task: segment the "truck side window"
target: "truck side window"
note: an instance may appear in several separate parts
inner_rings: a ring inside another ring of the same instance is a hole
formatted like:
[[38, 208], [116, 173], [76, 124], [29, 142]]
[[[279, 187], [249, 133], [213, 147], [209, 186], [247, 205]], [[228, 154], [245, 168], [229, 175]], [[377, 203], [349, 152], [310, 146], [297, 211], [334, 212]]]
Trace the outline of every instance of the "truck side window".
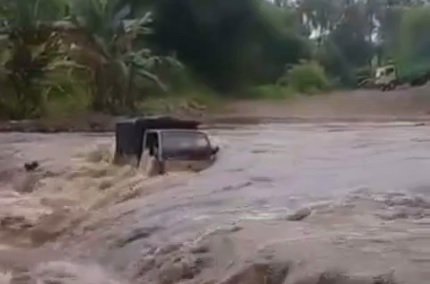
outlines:
[[390, 75], [394, 73], [394, 68], [388, 68], [386, 72], [386, 75]]

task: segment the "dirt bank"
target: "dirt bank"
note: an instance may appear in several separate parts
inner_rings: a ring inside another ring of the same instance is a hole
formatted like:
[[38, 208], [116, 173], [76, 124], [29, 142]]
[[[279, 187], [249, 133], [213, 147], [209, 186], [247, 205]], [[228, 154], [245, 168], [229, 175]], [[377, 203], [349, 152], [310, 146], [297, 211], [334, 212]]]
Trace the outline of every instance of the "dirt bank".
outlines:
[[382, 92], [378, 90], [361, 90], [342, 92], [336, 92], [329, 94], [306, 97], [299, 97], [285, 101], [242, 101], [234, 102], [229, 105], [225, 114], [221, 117], [216, 117], [227, 121], [242, 120], [272, 122], [278, 121], [285, 122], [301, 122], [342, 121], [346, 122], [363, 121], [428, 121], [430, 112], [430, 86], [425, 86], [418, 88], [405, 88], [387, 92]]
[[0, 132], [15, 132], [38, 133], [47, 133], [70, 132], [110, 132], [114, 129], [116, 121], [121, 118], [103, 114], [80, 114], [76, 116], [59, 118], [48, 118], [33, 120], [9, 121], [0, 121]]
[[[399, 121], [415, 121], [419, 122], [428, 121], [430, 117], [430, 85], [417, 88], [404, 88], [388, 92], [382, 92], [378, 90], [362, 90], [338, 92], [313, 96], [304, 96], [286, 100], [265, 100], [233, 101], [225, 102], [222, 108], [217, 111], [206, 111], [203, 106], [188, 106], [166, 113], [158, 113], [162, 115], [171, 115], [186, 119], [196, 119], [210, 126], [219, 123], [261, 123], [280, 122], [284, 123], [317, 122], [330, 122], [337, 121], [350, 122], [371, 121], [376, 122]], [[84, 114], [77, 117], [71, 117], [55, 119], [46, 119], [30, 121], [6, 121], [0, 122], [0, 132], [8, 132], [12, 131], [25, 132], [53, 133], [64, 132], [113, 132], [116, 121], [123, 118], [100, 114]]]

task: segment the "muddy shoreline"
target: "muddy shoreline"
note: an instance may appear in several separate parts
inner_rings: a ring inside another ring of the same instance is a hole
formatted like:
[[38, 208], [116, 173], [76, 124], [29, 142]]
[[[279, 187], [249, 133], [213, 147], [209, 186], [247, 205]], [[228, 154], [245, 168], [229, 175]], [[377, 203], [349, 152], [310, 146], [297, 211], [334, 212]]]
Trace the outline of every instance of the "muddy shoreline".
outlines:
[[[281, 116], [267, 115], [263, 116], [251, 115], [235, 115], [228, 114], [224, 115], [212, 116], [203, 118], [195, 117], [178, 117], [184, 119], [191, 119], [201, 121], [201, 128], [210, 128], [220, 124], [242, 125], [265, 124], [283, 124], [328, 123], [363, 123], [367, 122], [372, 123], [407, 122], [423, 125], [430, 122], [430, 116], [416, 115], [418, 116], [378, 116], [356, 117], [319, 117]], [[117, 122], [128, 118], [120, 117], [114, 117], [112, 116], [96, 123], [90, 120], [84, 123], [59, 123], [55, 125], [39, 120], [7, 121], [0, 121], [0, 133], [7, 133], [11, 132], [24, 133], [42, 133], [46, 134], [61, 133], [110, 133], [115, 131], [115, 125]]]
[[[393, 122], [400, 121], [422, 123], [430, 122], [430, 99], [428, 85], [419, 88], [407, 89], [401, 89], [390, 92], [383, 92], [372, 90], [360, 90], [328, 94], [309, 97], [299, 97], [287, 100], [254, 100], [226, 101], [221, 108], [216, 111], [181, 112], [161, 113], [154, 115], [169, 115], [180, 118], [197, 120], [202, 122], [203, 126], [211, 126], [217, 124], [249, 124], [272, 123], [323, 123], [338, 122], [343, 123], [376, 122]], [[126, 118], [128, 116], [113, 116], [105, 114], [89, 113], [66, 118], [17, 121], [0, 121], [0, 132], [50, 133], [71, 132], [90, 132], [101, 133], [114, 131], [116, 121]]]

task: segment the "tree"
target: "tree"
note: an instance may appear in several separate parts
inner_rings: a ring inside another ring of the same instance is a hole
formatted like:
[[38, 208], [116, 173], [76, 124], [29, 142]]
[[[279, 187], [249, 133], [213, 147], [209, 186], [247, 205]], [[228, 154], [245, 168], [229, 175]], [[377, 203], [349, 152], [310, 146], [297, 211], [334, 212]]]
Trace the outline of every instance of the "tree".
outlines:
[[347, 5], [347, 1], [343, 0], [298, 0], [298, 10], [302, 16], [304, 21], [306, 25], [308, 25], [309, 29], [315, 32], [319, 35], [328, 35], [331, 31], [335, 29], [340, 20], [342, 19], [345, 6]]
[[297, 9], [301, 13], [304, 23], [308, 26], [311, 31], [311, 37], [315, 38], [316, 52], [316, 56], [324, 66], [328, 73], [337, 78], [345, 85], [351, 85], [355, 84], [354, 74], [356, 69], [368, 66], [375, 52], [373, 40], [378, 28], [377, 21], [381, 7], [381, 1], [376, 0], [372, 1], [332, 0], [299, 0]]
[[67, 9], [66, 2], [58, 0], [48, 0], [42, 1], [32, 0], [24, 1], [2, 0], [0, 4], [1, 32], [4, 45], [1, 51], [1, 71], [3, 80], [1, 85], [4, 90], [0, 101], [3, 114], [9, 114], [17, 118], [22, 118], [28, 116], [41, 116], [43, 111], [43, 102], [50, 89], [46, 87], [48, 78], [53, 72], [69, 70], [76, 67], [68, 60], [59, 35], [51, 30], [50, 23], [58, 20], [65, 16]]
[[[23, 113], [33, 112], [39, 106], [42, 95], [42, 89], [35, 87], [40, 83], [50, 64], [61, 57], [69, 63], [76, 62], [92, 71], [93, 77], [93, 96], [92, 106], [95, 111], [121, 111], [127, 109], [133, 109], [135, 101], [133, 88], [136, 77], [142, 77], [154, 83], [164, 90], [168, 89], [151, 70], [160, 62], [178, 63], [171, 58], [165, 58], [154, 56], [146, 45], [145, 39], [151, 32], [150, 24], [152, 20], [151, 12], [148, 8], [151, 1], [119, 0], [48, 0], [44, 1], [34, 0], [23, 1], [1, 0], [0, 5], [2, 32], [7, 36], [6, 41], [12, 43], [13, 47], [12, 51], [8, 49], [3, 52], [4, 71], [8, 73], [9, 81], [13, 82], [17, 102], [28, 102], [29, 107], [24, 107]], [[6, 60], [8, 53], [12, 57]]]
[[410, 69], [417, 68], [430, 64], [430, 39], [427, 35], [430, 28], [430, 7], [412, 7], [414, 8], [404, 9], [399, 31], [399, 47], [396, 56], [397, 61], [405, 68]]
[[161, 52], [176, 52], [180, 61], [192, 69], [198, 77], [212, 87], [220, 91], [230, 91], [252, 83], [274, 82], [282, 73], [286, 63], [293, 63], [306, 56], [308, 49], [306, 45], [291, 26], [288, 12], [264, 1], [250, 0], [182, 0], [178, 1], [158, 0], [154, 5], [154, 28], [155, 34], [152, 40]]
[[[156, 75], [150, 72], [151, 68], [164, 58], [154, 56], [144, 44], [144, 38], [152, 32], [149, 26], [152, 20], [151, 11], [144, 9], [137, 15], [133, 15], [132, 4], [137, 4], [133, 1], [113, 0], [108, 1], [96, 0], [74, 0], [71, 7], [71, 22], [74, 35], [70, 37], [70, 30], [68, 30], [70, 44], [75, 45], [75, 57], [77, 61], [93, 69], [95, 82], [93, 108], [99, 110], [121, 111], [125, 109], [134, 109], [135, 100], [133, 87], [136, 76], [141, 76], [153, 82], [165, 91], [167, 88]], [[135, 44], [138, 39], [140, 45]]]
[[340, 20], [338, 24], [329, 37], [340, 50], [345, 57], [350, 65], [354, 67], [361, 67], [369, 64], [373, 53], [373, 47], [369, 33], [368, 23], [364, 7], [359, 3], [351, 5], [344, 9], [342, 20]]

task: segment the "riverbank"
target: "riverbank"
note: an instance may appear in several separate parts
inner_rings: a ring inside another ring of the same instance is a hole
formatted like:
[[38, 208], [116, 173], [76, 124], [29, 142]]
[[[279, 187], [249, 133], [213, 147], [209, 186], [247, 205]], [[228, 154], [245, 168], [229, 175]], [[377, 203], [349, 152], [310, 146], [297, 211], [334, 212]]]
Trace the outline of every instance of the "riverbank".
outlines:
[[[186, 119], [194, 119], [209, 125], [217, 123], [236, 123], [240, 124], [255, 123], [274, 123], [279, 122], [283, 123], [320, 122], [382, 122], [405, 121], [420, 123], [430, 121], [430, 99], [428, 86], [417, 88], [401, 89], [389, 92], [383, 92], [376, 90], [361, 90], [310, 96], [300, 96], [288, 99], [244, 100], [217, 101], [216, 103], [185, 100], [173, 105], [169, 105], [164, 101], [151, 102], [146, 110], [139, 115], [169, 115]], [[68, 132], [113, 132], [117, 120], [125, 118], [103, 114], [86, 113], [77, 115], [65, 117], [48, 118], [30, 121], [6, 121], [0, 122], [0, 132], [36, 132], [45, 133]]]

